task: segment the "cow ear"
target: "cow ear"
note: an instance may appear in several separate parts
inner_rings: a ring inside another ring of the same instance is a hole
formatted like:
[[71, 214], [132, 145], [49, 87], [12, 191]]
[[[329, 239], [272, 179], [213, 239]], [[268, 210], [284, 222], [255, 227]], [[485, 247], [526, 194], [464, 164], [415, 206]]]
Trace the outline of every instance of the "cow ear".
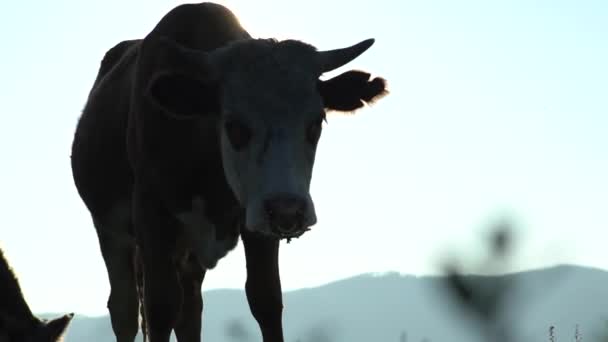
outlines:
[[166, 36], [159, 36], [151, 35], [142, 42], [140, 49], [140, 61], [141, 65], [139, 72], [146, 76], [142, 77], [145, 97], [162, 110], [165, 114], [178, 119], [189, 119], [217, 111], [218, 98], [217, 93], [218, 76], [217, 68], [213, 66], [213, 56], [208, 53], [195, 49], [190, 48]]
[[56, 341], [60, 339], [66, 332], [68, 326], [72, 319], [75, 314], [71, 313], [58, 318], [54, 319], [45, 323], [44, 328], [46, 333], [45, 335], [50, 338], [49, 341]]
[[212, 82], [182, 71], [175, 71], [169, 70], [158, 72], [152, 76], [147, 88], [146, 94], [150, 100], [167, 114], [178, 119], [189, 119], [199, 117], [211, 113], [217, 113], [219, 106], [218, 88], [215, 82]]
[[330, 79], [324, 81], [318, 80], [318, 90], [324, 102], [324, 107], [328, 110], [347, 112], [354, 111], [362, 107], [366, 104], [371, 104], [387, 94], [386, 81], [382, 78], [378, 77], [370, 80], [371, 74], [362, 71], [350, 70]]

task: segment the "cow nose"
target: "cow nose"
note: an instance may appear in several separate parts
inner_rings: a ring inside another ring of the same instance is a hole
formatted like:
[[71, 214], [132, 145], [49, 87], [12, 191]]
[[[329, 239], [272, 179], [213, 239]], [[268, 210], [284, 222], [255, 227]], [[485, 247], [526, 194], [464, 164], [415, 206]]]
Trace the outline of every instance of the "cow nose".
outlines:
[[282, 194], [280, 195], [276, 195], [264, 201], [264, 208], [272, 229], [272, 230], [278, 233], [291, 233], [303, 229], [304, 216], [307, 205], [306, 201], [299, 197], [292, 195]]

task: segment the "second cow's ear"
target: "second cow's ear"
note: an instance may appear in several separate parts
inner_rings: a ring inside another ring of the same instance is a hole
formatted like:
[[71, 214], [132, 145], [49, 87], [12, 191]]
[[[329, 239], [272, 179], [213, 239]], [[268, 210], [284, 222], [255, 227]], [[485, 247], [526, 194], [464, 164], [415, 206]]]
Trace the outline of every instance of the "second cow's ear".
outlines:
[[48, 341], [60, 341], [67, 331], [68, 326], [70, 323], [74, 315], [75, 314], [71, 313], [44, 323], [43, 328], [46, 334], [44, 334]]
[[150, 80], [146, 93], [149, 99], [167, 114], [177, 119], [190, 119], [206, 115], [209, 113], [217, 113], [219, 110], [218, 86], [213, 82], [203, 79], [181, 71], [173, 71], [169, 70], [156, 73]]
[[317, 87], [324, 103], [324, 107], [329, 110], [344, 112], [349, 112], [354, 111], [362, 107], [366, 104], [371, 104], [389, 93], [386, 87], [386, 81], [382, 78], [378, 77], [370, 80], [371, 74], [362, 71], [350, 70], [330, 79], [323, 81], [319, 80]]

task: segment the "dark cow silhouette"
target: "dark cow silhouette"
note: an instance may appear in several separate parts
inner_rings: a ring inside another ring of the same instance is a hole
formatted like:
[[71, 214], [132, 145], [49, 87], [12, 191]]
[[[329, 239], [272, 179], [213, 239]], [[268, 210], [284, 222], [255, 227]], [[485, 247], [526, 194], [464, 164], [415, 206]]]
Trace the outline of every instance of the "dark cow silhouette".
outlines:
[[64, 334], [73, 316], [73, 313], [68, 314], [52, 320], [42, 320], [33, 315], [23, 295], [18, 281], [14, 273], [4, 255], [2, 249], [0, 249], [0, 342], [52, 342], [61, 341]]
[[72, 149], [72, 169], [76, 186], [93, 219], [111, 285], [108, 303], [113, 329], [118, 341], [133, 341], [138, 329], [138, 309], [142, 301], [148, 336], [152, 342], [168, 341], [173, 329], [179, 341], [200, 341], [202, 307], [201, 286], [206, 270], [211, 269], [242, 239], [246, 257], [247, 279], [245, 287], [251, 311], [260, 326], [264, 341], [283, 341], [282, 322], [282, 297], [278, 265], [279, 240], [300, 237], [317, 220], [309, 190], [316, 149], [326, 111], [352, 112], [386, 94], [385, 81], [361, 71], [349, 71], [328, 80], [321, 80], [320, 76], [353, 60], [373, 45], [373, 38], [346, 48], [319, 52], [312, 46], [296, 40], [253, 39], [241, 26], [232, 11], [215, 3], [183, 4], [170, 11], [145, 38], [120, 42], [106, 53], [76, 129]]

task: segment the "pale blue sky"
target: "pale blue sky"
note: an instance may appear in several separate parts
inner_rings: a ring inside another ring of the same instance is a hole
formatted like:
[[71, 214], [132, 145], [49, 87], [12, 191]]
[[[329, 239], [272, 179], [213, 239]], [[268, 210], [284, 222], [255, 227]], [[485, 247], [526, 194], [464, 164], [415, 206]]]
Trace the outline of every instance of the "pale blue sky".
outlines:
[[[281, 248], [281, 277], [286, 290], [317, 285], [363, 272], [397, 271], [415, 274], [435, 273], [437, 262], [444, 252], [455, 250], [470, 256], [479, 254], [482, 229], [504, 215], [511, 215], [518, 225], [520, 249], [512, 269], [524, 269], [564, 262], [608, 268], [608, 159], [608, 3], [604, 1], [392, 1], [237, 1], [221, 2], [233, 9], [253, 36], [303, 39], [321, 49], [342, 47], [373, 36], [377, 44], [347, 67], [361, 68], [388, 79], [392, 93], [374, 106], [349, 117], [331, 117], [320, 142], [312, 189], [320, 222], [304, 237]], [[17, 272], [33, 311], [74, 311], [85, 314], [104, 314], [109, 285], [90, 218], [73, 185], [69, 164], [70, 146], [75, 125], [105, 51], [121, 40], [143, 37], [177, 1], [4, 1], [0, 6], [0, 39], [3, 45], [0, 67], [0, 155], [3, 161], [0, 176], [0, 243]], [[244, 259], [241, 245], [207, 275], [203, 289], [222, 287], [242, 288], [245, 280]]]

